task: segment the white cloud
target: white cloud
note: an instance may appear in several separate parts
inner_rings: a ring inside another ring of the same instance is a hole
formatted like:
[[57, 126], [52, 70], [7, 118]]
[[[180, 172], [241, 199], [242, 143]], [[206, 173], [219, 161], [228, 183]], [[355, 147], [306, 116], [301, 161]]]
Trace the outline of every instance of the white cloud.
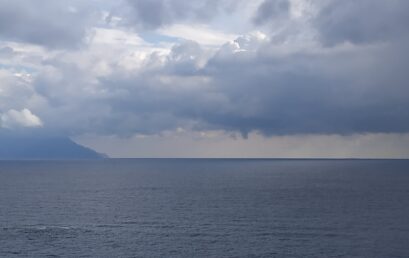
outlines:
[[12, 109], [8, 110], [5, 114], [1, 114], [0, 119], [1, 123], [0, 126], [6, 128], [13, 129], [11, 128], [26, 127], [40, 127], [44, 126], [40, 118], [34, 114], [28, 109], [25, 108], [20, 111], [19, 111]]
[[161, 34], [168, 36], [180, 38], [187, 40], [192, 40], [204, 45], [213, 46], [219, 46], [227, 42], [236, 39], [237, 35], [226, 33], [220, 31], [214, 30], [206, 26], [200, 25], [175, 24], [169, 27], [160, 30]]

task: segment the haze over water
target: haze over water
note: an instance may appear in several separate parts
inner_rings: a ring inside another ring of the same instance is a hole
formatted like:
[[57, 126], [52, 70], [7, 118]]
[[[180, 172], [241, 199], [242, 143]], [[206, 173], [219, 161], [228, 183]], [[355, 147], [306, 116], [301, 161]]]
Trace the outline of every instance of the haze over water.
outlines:
[[22, 162], [0, 161], [0, 257], [409, 257], [409, 161], [401, 160], [167, 160], [114, 160], [96, 161], [32, 161]]

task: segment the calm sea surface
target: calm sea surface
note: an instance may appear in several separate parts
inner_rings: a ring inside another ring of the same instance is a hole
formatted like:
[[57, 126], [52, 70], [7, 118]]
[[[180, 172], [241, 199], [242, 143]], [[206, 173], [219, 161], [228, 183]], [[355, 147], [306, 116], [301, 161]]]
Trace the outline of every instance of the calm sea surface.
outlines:
[[104, 160], [100, 161], [62, 161], [58, 162], [38, 161], [18, 162], [0, 161], [0, 257], [383, 257], [409, 257], [409, 161], [319, 160]]

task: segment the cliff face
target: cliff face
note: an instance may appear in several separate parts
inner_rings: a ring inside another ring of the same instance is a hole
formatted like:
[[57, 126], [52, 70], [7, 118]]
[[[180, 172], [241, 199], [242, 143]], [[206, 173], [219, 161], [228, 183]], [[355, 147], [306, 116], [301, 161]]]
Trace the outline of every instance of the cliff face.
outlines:
[[80, 145], [68, 138], [62, 137], [40, 137], [18, 136], [0, 134], [0, 159], [5, 160], [34, 159], [54, 159], [52, 160], [61, 159], [99, 159], [106, 158], [106, 156], [86, 147]]

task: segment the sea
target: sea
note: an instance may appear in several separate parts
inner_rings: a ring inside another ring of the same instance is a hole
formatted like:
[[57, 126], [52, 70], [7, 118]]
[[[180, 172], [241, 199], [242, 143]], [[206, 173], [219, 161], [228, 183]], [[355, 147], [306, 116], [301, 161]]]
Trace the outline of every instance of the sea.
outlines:
[[0, 161], [0, 257], [326, 257], [358, 257], [379, 258], [409, 257], [409, 160], [302, 160], [280, 159], [107, 159], [91, 161]]

